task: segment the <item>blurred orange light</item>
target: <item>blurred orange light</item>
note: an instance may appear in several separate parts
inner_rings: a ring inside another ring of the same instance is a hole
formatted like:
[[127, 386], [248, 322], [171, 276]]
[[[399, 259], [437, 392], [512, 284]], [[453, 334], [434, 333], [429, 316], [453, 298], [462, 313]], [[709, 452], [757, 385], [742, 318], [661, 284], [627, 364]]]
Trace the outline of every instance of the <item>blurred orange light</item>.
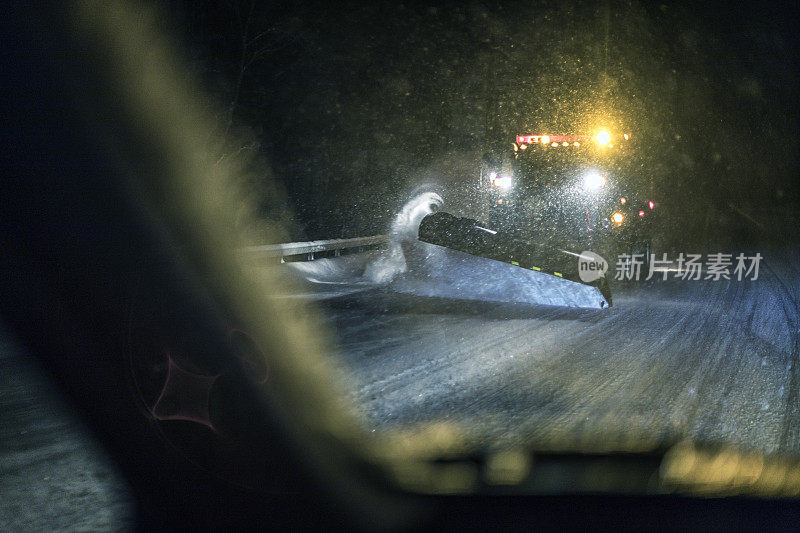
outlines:
[[626, 205], [626, 201], [627, 201], [625, 197], [621, 197], [620, 199], [620, 203], [624, 205], [625, 203]]
[[612, 214], [611, 218], [612, 222], [616, 225], [621, 225], [624, 220], [624, 216], [621, 212], [616, 212]]

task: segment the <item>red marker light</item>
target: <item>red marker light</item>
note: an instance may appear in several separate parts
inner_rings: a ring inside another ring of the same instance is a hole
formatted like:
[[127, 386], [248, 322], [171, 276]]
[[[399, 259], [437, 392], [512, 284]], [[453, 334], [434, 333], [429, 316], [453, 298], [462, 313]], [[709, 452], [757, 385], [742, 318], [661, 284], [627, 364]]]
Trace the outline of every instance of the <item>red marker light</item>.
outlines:
[[649, 209], [654, 209], [654, 203], [653, 201], [649, 201], [648, 206], [649, 204]]
[[642, 217], [644, 216], [645, 212], [642, 210], [641, 209], [638, 213], [639, 216]]

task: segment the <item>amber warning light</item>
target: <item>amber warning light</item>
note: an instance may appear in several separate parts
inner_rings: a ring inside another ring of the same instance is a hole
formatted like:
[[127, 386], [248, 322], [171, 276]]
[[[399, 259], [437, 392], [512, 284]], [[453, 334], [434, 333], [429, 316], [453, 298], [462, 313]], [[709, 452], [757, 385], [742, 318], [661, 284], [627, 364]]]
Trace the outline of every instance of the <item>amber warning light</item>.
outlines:
[[[585, 143], [593, 142], [602, 147], [613, 147], [612, 141], [619, 135], [613, 135], [606, 131], [600, 131], [595, 134], [575, 134], [561, 135], [539, 134], [516, 135], [516, 145], [523, 149], [530, 145], [539, 145], [543, 146], [560, 147], [573, 146], [578, 147]], [[625, 134], [621, 135], [626, 141], [630, 139], [630, 134]]]
[[516, 138], [517, 144], [521, 145], [538, 144], [545, 144], [556, 143], [561, 145], [565, 142], [569, 144], [589, 141], [593, 138], [589, 135], [517, 135]]

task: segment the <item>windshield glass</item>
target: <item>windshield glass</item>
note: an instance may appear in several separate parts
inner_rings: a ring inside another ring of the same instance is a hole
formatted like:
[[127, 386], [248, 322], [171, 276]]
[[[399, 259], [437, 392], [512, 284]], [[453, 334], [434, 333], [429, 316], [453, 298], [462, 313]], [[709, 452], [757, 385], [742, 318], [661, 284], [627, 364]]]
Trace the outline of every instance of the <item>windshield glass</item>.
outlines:
[[382, 2], [359, 5], [265, 4], [237, 1], [173, 2], [165, 14], [188, 56], [186, 74], [221, 104], [217, 127], [229, 135], [219, 160], [260, 160], [244, 183], [264, 231], [251, 231], [242, 254], [253, 271], [273, 271], [292, 280], [295, 288], [279, 295], [285, 302], [303, 301], [323, 311], [320, 326], [333, 332], [334, 361], [348, 377], [343, 395], [353, 402], [364, 432], [376, 438], [409, 434], [426, 443], [457, 443], [471, 449], [643, 452], [663, 451], [681, 442], [728, 447], [761, 456], [796, 457], [800, 451], [797, 288], [799, 284], [797, 46], [792, 26], [798, 6], [670, 5], [644, 2], [532, 3], [469, 2], [441, 8]]

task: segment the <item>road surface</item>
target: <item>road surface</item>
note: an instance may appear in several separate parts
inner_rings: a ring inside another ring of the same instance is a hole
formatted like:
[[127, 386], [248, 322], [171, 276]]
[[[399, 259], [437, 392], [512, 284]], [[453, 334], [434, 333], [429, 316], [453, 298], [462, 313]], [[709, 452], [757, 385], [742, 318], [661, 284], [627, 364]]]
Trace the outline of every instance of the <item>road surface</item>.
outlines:
[[135, 509], [130, 491], [108, 456], [82, 423], [41, 366], [37, 364], [0, 329], [0, 531], [133, 531], [135, 527]]
[[[605, 309], [558, 307], [531, 302], [533, 294], [513, 275], [514, 267], [419, 243], [407, 243], [383, 251], [277, 266], [301, 283], [301, 290], [284, 297], [305, 299], [320, 307], [339, 341], [336, 358], [348, 372], [347, 390], [369, 432], [379, 433], [444, 423], [476, 446], [587, 449], [602, 451], [651, 449], [687, 438], [703, 443], [725, 443], [762, 453], [800, 453], [800, 416], [798, 412], [797, 317], [798, 253], [765, 252], [758, 281], [634, 281], [614, 284], [614, 307]], [[107, 459], [36, 366], [5, 340], [2, 346], [0, 454], [0, 529], [127, 529], [133, 525], [131, 495]]]
[[[339, 355], [352, 378], [349, 391], [370, 431], [378, 432], [444, 421], [454, 426], [476, 445], [597, 448], [612, 450], [645, 449], [687, 438], [706, 443], [726, 443], [763, 453], [800, 453], [800, 416], [798, 412], [797, 321], [797, 253], [766, 253], [757, 280], [662, 280], [618, 282], [613, 285], [614, 307], [605, 310], [566, 308], [526, 303], [515, 281], [487, 269], [487, 262], [504, 267], [517, 268], [443, 249], [435, 250], [440, 266], [431, 268], [431, 245], [418, 243], [396, 250], [288, 266], [307, 281], [305, 295], [321, 304], [340, 341]], [[472, 276], [469, 283], [454, 283], [462, 276]]]

